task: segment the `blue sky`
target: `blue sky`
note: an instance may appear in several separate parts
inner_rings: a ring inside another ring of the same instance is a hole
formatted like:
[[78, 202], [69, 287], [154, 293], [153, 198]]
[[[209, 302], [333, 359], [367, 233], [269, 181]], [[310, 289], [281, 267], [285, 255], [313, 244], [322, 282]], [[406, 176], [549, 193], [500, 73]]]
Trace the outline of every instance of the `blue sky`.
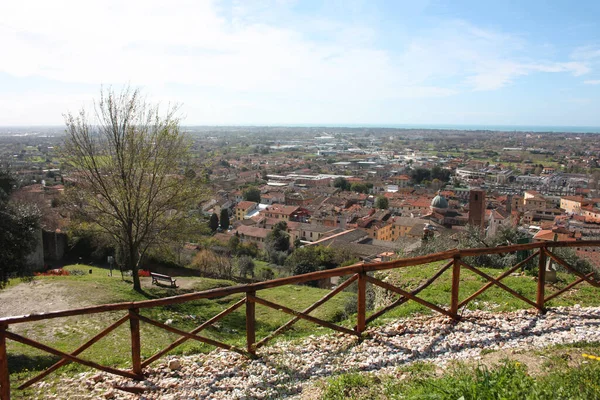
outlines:
[[180, 104], [185, 125], [304, 124], [455, 124], [600, 126], [600, 2], [595, 0], [565, 1], [419, 1], [295, 1], [291, 0], [255, 1], [24, 1], [0, 1], [0, 125], [62, 125], [62, 113], [91, 107], [102, 85], [141, 87], [151, 101]]

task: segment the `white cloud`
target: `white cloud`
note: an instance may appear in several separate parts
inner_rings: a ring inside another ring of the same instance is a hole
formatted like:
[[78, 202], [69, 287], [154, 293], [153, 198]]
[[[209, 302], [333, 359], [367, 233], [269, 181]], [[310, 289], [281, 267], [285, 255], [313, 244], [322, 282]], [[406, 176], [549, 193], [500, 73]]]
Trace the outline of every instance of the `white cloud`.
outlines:
[[300, 31], [251, 22], [236, 16], [242, 12], [233, 7], [231, 19], [222, 18], [217, 11], [220, 5], [212, 2], [185, 1], [167, 5], [163, 1], [123, 2], [118, 1], [98, 2], [60, 1], [48, 3], [5, 2], [0, 7], [0, 50], [4, 56], [0, 70], [14, 76], [23, 77], [35, 75], [59, 81], [92, 84], [130, 82], [135, 85], [155, 85], [175, 83], [243, 92], [294, 93], [298, 95], [314, 93], [335, 93], [341, 96], [360, 96], [366, 99], [395, 96], [399, 87], [419, 96], [449, 93], [448, 89], [423, 85], [398, 73], [387, 52], [363, 44], [354, 38], [370, 36], [368, 30], [345, 26], [335, 31], [332, 42], [308, 41]]
[[583, 60], [587, 61], [594, 60], [600, 58], [600, 47], [594, 46], [582, 46], [575, 49], [571, 54], [571, 58], [575, 60]]
[[584, 81], [584, 84], [591, 85], [600, 85], [600, 80], [588, 80]]
[[[535, 73], [566, 73], [578, 76], [589, 72], [587, 61], [594, 56], [594, 49], [582, 49], [568, 62], [540, 61], [526, 57], [528, 44], [520, 37], [479, 27], [460, 21], [448, 21], [402, 36], [386, 38], [395, 43], [395, 48], [381, 48], [378, 41], [380, 33], [375, 27], [332, 20], [322, 16], [309, 20], [275, 22], [281, 14], [293, 19], [286, 1], [257, 6], [241, 0], [232, 6], [214, 1], [181, 0], [166, 3], [162, 0], [100, 1], [57, 0], [53, 1], [0, 1], [0, 53], [3, 59], [0, 72], [17, 77], [41, 77], [59, 82], [90, 85], [130, 83], [147, 87], [155, 97], [184, 102], [187, 115], [211, 122], [232, 120], [238, 113], [250, 116], [255, 112], [265, 119], [277, 112], [304, 119], [301, 111], [281, 110], [281, 104], [312, 111], [314, 115], [359, 115], [370, 102], [446, 97], [468, 90], [496, 90], [512, 83], [519, 77]], [[185, 93], [166, 90], [171, 85], [186, 86]], [[68, 101], [58, 100], [55, 107], [72, 103], [70, 96]], [[0, 103], [14, 109], [5, 97]]]

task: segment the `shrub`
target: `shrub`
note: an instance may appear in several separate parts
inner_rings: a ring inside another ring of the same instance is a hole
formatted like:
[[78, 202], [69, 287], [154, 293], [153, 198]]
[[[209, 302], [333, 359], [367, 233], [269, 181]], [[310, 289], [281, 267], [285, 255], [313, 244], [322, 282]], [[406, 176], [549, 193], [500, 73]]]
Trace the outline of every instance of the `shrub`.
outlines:
[[264, 266], [266, 267], [261, 267], [257, 269], [256, 276], [259, 280], [265, 281], [266, 280], [270, 280], [275, 278], [275, 272], [273, 268]]

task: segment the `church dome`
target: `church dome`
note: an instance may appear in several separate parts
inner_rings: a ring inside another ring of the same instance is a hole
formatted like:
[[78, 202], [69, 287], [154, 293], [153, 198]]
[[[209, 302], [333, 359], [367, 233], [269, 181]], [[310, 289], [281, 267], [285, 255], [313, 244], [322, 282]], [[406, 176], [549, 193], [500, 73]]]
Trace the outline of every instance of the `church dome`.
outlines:
[[448, 203], [446, 199], [440, 194], [438, 193], [433, 199], [431, 203], [431, 207], [433, 208], [444, 209], [448, 208]]

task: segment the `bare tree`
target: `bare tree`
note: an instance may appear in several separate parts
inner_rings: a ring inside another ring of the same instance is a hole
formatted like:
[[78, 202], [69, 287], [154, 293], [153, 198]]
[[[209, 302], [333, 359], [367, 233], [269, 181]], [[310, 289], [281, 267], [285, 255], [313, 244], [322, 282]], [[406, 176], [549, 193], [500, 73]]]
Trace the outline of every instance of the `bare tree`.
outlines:
[[176, 228], [186, 217], [198, 194], [198, 182], [184, 174], [188, 155], [188, 141], [180, 130], [176, 107], [170, 107], [162, 114], [158, 106], [150, 104], [141, 96], [139, 91], [126, 88], [119, 94], [110, 89], [102, 89], [99, 102], [95, 104], [93, 120], [83, 109], [78, 115], [65, 114], [66, 134], [63, 157], [74, 183], [70, 193], [75, 202], [74, 215], [81, 217], [110, 236], [117, 250], [121, 255], [124, 268], [133, 270], [134, 290], [141, 290], [138, 274], [139, 263], [149, 246]]

